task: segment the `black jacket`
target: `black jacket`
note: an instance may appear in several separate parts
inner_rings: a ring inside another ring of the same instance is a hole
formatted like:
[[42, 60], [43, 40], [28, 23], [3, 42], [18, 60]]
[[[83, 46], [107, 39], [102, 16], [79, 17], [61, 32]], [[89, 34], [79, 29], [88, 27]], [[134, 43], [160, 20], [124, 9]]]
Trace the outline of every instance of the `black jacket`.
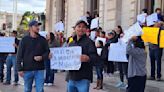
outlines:
[[97, 57], [97, 60], [99, 61], [95, 62], [95, 66], [103, 67], [105, 62], [108, 61], [108, 48], [106, 46], [102, 46], [104, 47], [100, 47], [102, 48], [101, 55]]
[[[15, 39], [15, 44], [18, 45], [19, 45], [19, 41], [16, 37]], [[17, 48], [15, 46], [15, 53], [10, 53], [13, 54], [17, 54]]]
[[96, 62], [97, 59], [96, 58], [98, 57], [96, 48], [93, 41], [85, 35], [83, 35], [82, 38], [77, 41], [77, 39], [75, 35], [74, 40], [72, 43], [71, 42], [69, 46], [81, 46], [82, 48], [82, 54], [88, 55], [90, 57], [90, 61], [88, 62], [82, 62], [81, 67], [79, 70], [73, 70], [69, 71], [68, 77], [70, 77], [67, 79], [71, 80], [73, 80], [77, 81], [83, 79], [87, 79], [91, 81], [92, 81], [92, 76], [93, 78], [92, 74], [93, 76], [92, 70], [92, 66], [94, 62]]
[[[23, 37], [19, 45], [17, 56], [17, 63], [18, 71], [27, 71], [42, 70], [44, 69], [44, 60], [47, 60], [48, 59], [48, 55], [50, 51], [48, 45], [48, 44], [45, 38], [39, 35], [38, 36], [37, 38], [33, 38], [29, 35], [28, 35], [24, 37]], [[38, 62], [37, 63], [34, 59], [34, 56], [42, 56], [43, 58], [43, 60]]]

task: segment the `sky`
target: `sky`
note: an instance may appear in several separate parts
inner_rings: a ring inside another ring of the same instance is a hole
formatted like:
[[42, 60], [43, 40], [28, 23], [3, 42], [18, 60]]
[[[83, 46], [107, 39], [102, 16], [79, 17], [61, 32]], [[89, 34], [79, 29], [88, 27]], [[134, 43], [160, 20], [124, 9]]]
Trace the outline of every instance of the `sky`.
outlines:
[[[21, 14], [22, 14], [27, 11], [33, 11], [37, 13], [44, 12], [46, 7], [46, 0], [16, 0], [18, 1], [17, 8], [17, 12]], [[0, 11], [14, 12], [13, 11], [13, 1], [15, 0], [0, 0]]]

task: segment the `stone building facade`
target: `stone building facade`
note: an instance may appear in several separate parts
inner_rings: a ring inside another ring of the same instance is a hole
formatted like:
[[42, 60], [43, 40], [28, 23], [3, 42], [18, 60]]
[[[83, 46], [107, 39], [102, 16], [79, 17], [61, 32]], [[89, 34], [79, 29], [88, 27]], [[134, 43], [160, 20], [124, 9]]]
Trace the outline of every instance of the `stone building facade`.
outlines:
[[[12, 28], [13, 17], [13, 13], [4, 12], [0, 12], [0, 31], [5, 31], [5, 30], [2, 30], [3, 23], [4, 25], [5, 23], [7, 27], [6, 31], [7, 30], [8, 30], [8, 25], [9, 27], [10, 23]], [[17, 27], [19, 25], [22, 18], [22, 14], [17, 14]]]
[[78, 17], [85, 15], [86, 11], [90, 11], [92, 13], [98, 13], [100, 18], [100, 25], [103, 29], [103, 30], [107, 32], [112, 30], [113, 29], [118, 25], [120, 25], [124, 28], [122, 29], [126, 29], [136, 21], [136, 16], [140, 13], [143, 8], [147, 8], [149, 13], [150, 13], [154, 12], [155, 8], [161, 8], [164, 15], [164, 0], [47, 0], [46, 12], [46, 30], [49, 31], [54, 31], [54, 24], [62, 19], [64, 21], [65, 27], [65, 34], [67, 37], [71, 34], [73, 29], [72, 28], [77, 20], [80, 18]]

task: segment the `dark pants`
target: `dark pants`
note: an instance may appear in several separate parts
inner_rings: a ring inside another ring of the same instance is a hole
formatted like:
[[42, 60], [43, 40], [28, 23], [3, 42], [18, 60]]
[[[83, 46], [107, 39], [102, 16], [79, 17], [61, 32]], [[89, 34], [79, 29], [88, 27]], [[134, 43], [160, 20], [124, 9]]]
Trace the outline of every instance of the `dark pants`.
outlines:
[[114, 63], [112, 61], [108, 61], [107, 64], [107, 73], [112, 73], [113, 75], [114, 71]]
[[45, 64], [46, 74], [45, 79], [45, 83], [54, 83], [54, 75], [56, 71], [51, 69], [50, 66], [50, 61], [46, 61]]
[[128, 78], [128, 85], [127, 92], [144, 92], [146, 81], [146, 76], [134, 76], [136, 77]]
[[102, 80], [103, 78], [103, 67], [99, 66], [96, 66], [97, 79]]
[[5, 56], [0, 56], [0, 81], [3, 82], [4, 74], [4, 65], [6, 58]]
[[3, 82], [4, 74], [4, 60], [3, 62], [0, 58], [0, 81]]
[[149, 52], [151, 64], [151, 77], [155, 78], [155, 73], [156, 67], [155, 67], [157, 63], [157, 78], [161, 78], [161, 65], [162, 51], [164, 49], [158, 48], [153, 49], [149, 48], [150, 54]]
[[118, 65], [119, 70], [120, 74], [120, 78], [121, 82], [124, 82], [124, 74], [126, 77], [127, 78], [128, 65], [128, 62], [119, 62]]

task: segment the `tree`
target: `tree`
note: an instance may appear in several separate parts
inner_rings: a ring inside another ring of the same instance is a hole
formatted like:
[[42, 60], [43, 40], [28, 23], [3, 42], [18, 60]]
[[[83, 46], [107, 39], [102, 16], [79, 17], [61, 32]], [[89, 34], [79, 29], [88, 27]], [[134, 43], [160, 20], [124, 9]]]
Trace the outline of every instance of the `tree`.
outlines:
[[37, 14], [33, 12], [32, 13], [28, 11], [27, 12], [26, 11], [22, 17], [22, 19], [20, 25], [20, 31], [22, 28], [23, 31], [27, 31], [29, 29], [28, 26], [29, 22], [34, 19], [37, 19]]

